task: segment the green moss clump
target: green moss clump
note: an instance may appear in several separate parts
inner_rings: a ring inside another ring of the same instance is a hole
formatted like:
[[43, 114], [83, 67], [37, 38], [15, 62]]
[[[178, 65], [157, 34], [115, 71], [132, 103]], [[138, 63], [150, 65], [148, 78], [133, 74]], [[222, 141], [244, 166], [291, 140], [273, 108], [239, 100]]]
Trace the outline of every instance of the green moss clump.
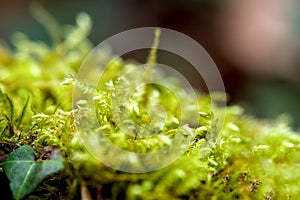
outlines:
[[[201, 108], [198, 126], [194, 126], [194, 119], [190, 119], [190, 113], [198, 110], [179, 109], [179, 103], [175, 96], [163, 87], [153, 84], [136, 91], [130, 89], [144, 84], [145, 70], [138, 70], [126, 77], [122, 76], [136, 64], [108, 56], [103, 59], [104, 64], [111, 63], [100, 80], [97, 89], [85, 84], [70, 74], [76, 74], [83, 60], [93, 47], [87, 38], [92, 22], [86, 14], [80, 14], [77, 18], [77, 25], [68, 29], [61, 37], [63, 41], [50, 47], [44, 43], [31, 41], [23, 34], [17, 33], [14, 37], [15, 50], [11, 51], [3, 45], [0, 46], [0, 110], [0, 156], [10, 153], [18, 147], [27, 144], [33, 147], [37, 155], [46, 146], [55, 146], [61, 149], [66, 167], [58, 173], [51, 175], [38, 186], [26, 199], [78, 199], [82, 198], [125, 199], [296, 199], [300, 194], [300, 177], [299, 173], [300, 157], [300, 136], [291, 130], [285, 117], [281, 117], [273, 121], [261, 121], [247, 115], [240, 106], [227, 106], [226, 118], [223, 127], [213, 140], [208, 136], [216, 132], [215, 122], [217, 118], [212, 111], [211, 106], [209, 96], [202, 95], [197, 101]], [[108, 138], [119, 147], [130, 151], [146, 153], [162, 148], [170, 143], [178, 130], [183, 130], [193, 136], [188, 148], [180, 158], [170, 165], [154, 172], [133, 174], [117, 171], [104, 165], [90, 155], [82, 144], [76, 130], [76, 125], [82, 117], [89, 114], [80, 100], [76, 108], [72, 108], [72, 88], [64, 85], [70, 85], [91, 94], [93, 98], [100, 127]], [[149, 117], [146, 111], [160, 104], [165, 108], [165, 126], [152, 126], [154, 130], [160, 133], [148, 140], [144, 140], [142, 132], [128, 129], [131, 134], [126, 134], [117, 124], [118, 120], [112, 113], [119, 113], [122, 120], [122, 113], [126, 113], [138, 124], [142, 126], [149, 124]], [[170, 87], [188, 103], [196, 99], [190, 99], [181, 86], [171, 81]], [[119, 96], [118, 108], [112, 105], [112, 96]], [[136, 94], [129, 101], [125, 102], [127, 92]], [[154, 70], [150, 71], [159, 77], [159, 72]], [[4, 173], [0, 167], [0, 174]], [[179, 121], [184, 122], [182, 127]], [[105, 55], [106, 51], [99, 54]]]

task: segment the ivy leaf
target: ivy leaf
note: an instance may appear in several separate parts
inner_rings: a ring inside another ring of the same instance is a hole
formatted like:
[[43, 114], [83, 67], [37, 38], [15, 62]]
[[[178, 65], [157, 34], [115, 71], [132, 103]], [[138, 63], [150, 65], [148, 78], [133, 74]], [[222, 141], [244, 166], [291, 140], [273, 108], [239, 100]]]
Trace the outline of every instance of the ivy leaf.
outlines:
[[47, 176], [58, 171], [63, 168], [62, 156], [60, 152], [57, 148], [52, 147], [48, 147], [40, 157], [38, 160], [35, 160], [34, 151], [31, 146], [27, 145], [23, 145], [8, 155], [8, 157], [4, 160], [3, 165], [3, 169], [7, 176], [10, 181], [10, 187], [12, 192], [15, 199], [22, 199], [26, 195], [33, 191], [42, 180]]

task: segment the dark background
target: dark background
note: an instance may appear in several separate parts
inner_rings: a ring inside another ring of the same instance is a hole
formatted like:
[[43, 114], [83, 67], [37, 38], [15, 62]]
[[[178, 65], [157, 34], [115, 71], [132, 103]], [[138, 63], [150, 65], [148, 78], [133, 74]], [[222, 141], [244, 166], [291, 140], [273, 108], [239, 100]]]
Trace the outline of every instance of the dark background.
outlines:
[[[288, 114], [293, 120], [294, 127], [300, 128], [300, 69], [299, 62], [300, 11], [299, 2], [295, 0], [247, 0], [243, 1], [235, 0], [226, 0], [222, 1], [212, 0], [153, 0], [149, 1], [133, 0], [93, 0], [83, 1], [67, 0], [63, 1], [51, 0], [47, 1], [38, 1], [57, 19], [60, 24], [74, 24], [76, 15], [80, 12], [87, 12], [93, 20], [94, 24], [90, 39], [95, 45], [107, 38], [122, 31], [137, 27], [154, 26], [174, 29], [188, 35], [200, 43], [208, 52], [214, 60], [222, 74], [227, 92], [230, 96], [229, 104], [242, 104], [248, 112], [262, 118], [275, 118], [281, 114]], [[46, 31], [32, 16], [29, 8], [32, 1], [24, 0], [20, 1], [11, 0], [9, 1], [0, 1], [0, 41], [10, 44], [12, 34], [19, 31], [24, 33], [34, 40], [41, 40], [49, 43], [50, 39]]]

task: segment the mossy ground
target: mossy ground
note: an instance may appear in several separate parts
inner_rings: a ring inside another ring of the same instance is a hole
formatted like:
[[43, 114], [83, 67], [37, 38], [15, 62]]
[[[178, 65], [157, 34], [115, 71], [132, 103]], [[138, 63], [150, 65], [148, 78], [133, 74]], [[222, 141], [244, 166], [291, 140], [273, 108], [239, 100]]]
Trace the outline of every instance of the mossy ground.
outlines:
[[[167, 107], [169, 121], [163, 128], [159, 136], [146, 143], [139, 137], [124, 136], [111, 117], [112, 108], [110, 99], [113, 93], [112, 88], [118, 87], [119, 91], [126, 92], [126, 84], [137, 85], [142, 83], [140, 71], [130, 79], [117, 79], [133, 64], [120, 59], [114, 61], [99, 84], [99, 88], [94, 90], [83, 84], [71, 75], [75, 75], [83, 60], [93, 47], [87, 38], [92, 22], [86, 14], [82, 14], [77, 17], [76, 26], [68, 26], [66, 33], [60, 36], [62, 41], [49, 46], [42, 42], [32, 41], [19, 32], [14, 37], [13, 42], [15, 46], [13, 50], [1, 44], [0, 51], [0, 156], [8, 154], [18, 147], [27, 144], [33, 147], [37, 156], [45, 146], [57, 146], [63, 154], [65, 166], [63, 170], [48, 177], [32, 192], [24, 199], [171, 199], [296, 199], [300, 194], [300, 136], [290, 129], [287, 117], [282, 116], [273, 121], [258, 120], [244, 113], [242, 108], [237, 106], [227, 106], [226, 117], [223, 128], [216, 133], [216, 128], [214, 124], [217, 119], [211, 111], [210, 97], [203, 95], [198, 100], [201, 109], [199, 125], [192, 128], [188, 127], [194, 136], [187, 151], [177, 160], [169, 166], [153, 172], [138, 174], [120, 172], [105, 166], [91, 156], [81, 144], [76, 131], [76, 123], [85, 113], [83, 107], [78, 106], [74, 108], [72, 104], [72, 87], [65, 85], [70, 85], [89, 92], [94, 96], [100, 125], [105, 128], [105, 133], [111, 141], [125, 149], [133, 151], [148, 152], [165, 146], [179, 127], [177, 121], [181, 119], [178, 114], [183, 114], [183, 118], [188, 122], [188, 113], [179, 113], [177, 107], [178, 102], [169, 103], [170, 96], [164, 90], [151, 87], [148, 97]], [[141, 124], [147, 121], [147, 116], [137, 112], [137, 108], [143, 111], [143, 99], [145, 95], [142, 91], [134, 97], [138, 107], [133, 103], [123, 104], [124, 108]], [[175, 85], [174, 89], [184, 96], [190, 101], [180, 86]], [[0, 167], [1, 181], [5, 179], [4, 173]], [[213, 134], [217, 134], [215, 138], [207, 137]]]

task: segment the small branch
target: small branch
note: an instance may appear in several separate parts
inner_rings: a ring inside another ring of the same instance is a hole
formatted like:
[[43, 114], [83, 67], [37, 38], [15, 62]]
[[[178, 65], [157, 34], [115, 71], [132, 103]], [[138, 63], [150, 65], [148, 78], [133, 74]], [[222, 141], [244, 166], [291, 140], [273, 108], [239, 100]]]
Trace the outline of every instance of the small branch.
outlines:
[[101, 190], [99, 189], [97, 189], [97, 194], [96, 199], [99, 200], [104, 200], [103, 196], [101, 194]]
[[86, 186], [84, 185], [82, 185], [81, 188], [81, 199], [84, 200], [92, 200], [92, 198], [90, 192]]

